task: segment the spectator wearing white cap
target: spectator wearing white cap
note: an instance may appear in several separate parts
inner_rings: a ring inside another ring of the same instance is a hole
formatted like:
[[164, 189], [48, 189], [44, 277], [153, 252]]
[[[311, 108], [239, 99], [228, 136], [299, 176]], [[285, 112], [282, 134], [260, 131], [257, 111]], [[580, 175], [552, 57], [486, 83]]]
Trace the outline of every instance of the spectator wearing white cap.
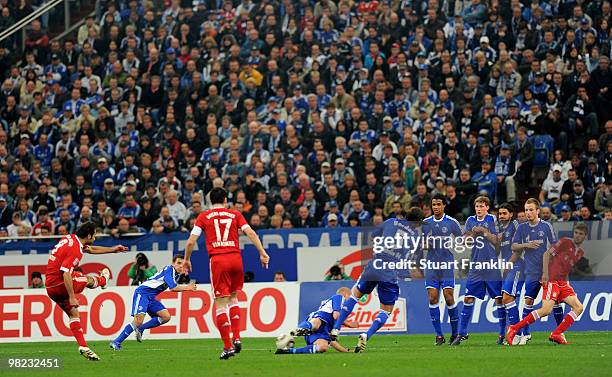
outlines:
[[542, 186], [542, 190], [540, 191], [539, 198], [540, 202], [547, 202], [552, 204], [556, 204], [560, 199], [562, 188], [565, 181], [561, 176], [562, 172], [562, 168], [560, 164], [555, 164], [552, 169], [553, 170], [553, 174], [552, 178], [547, 178], [544, 182]]

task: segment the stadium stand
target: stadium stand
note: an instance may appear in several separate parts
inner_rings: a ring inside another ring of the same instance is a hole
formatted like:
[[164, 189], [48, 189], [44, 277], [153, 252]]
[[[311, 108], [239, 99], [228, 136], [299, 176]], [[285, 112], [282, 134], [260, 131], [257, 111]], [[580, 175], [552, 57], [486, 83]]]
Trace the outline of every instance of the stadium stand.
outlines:
[[[255, 229], [326, 226], [330, 215], [341, 225], [378, 223], [403, 207], [418, 205], [426, 208], [430, 193], [447, 193], [455, 216], [470, 215], [466, 207], [478, 192], [486, 192], [497, 205], [509, 199], [517, 206], [528, 195], [537, 196], [544, 180], [558, 164], [562, 172], [561, 192], [550, 204], [559, 220], [567, 207], [577, 219], [584, 205], [594, 218], [603, 218], [611, 204], [612, 161], [610, 0], [556, 0], [406, 0], [357, 2], [344, 0], [195, 0], [100, 0], [96, 3], [97, 17], [86, 20], [74, 39], [52, 40], [38, 19], [29, 27], [23, 55], [14, 39], [5, 40], [0, 47], [0, 234], [27, 235], [70, 233], [77, 224], [92, 218], [103, 231], [116, 236], [134, 231], [159, 233], [191, 228], [196, 215], [207, 206], [207, 193], [216, 185], [229, 189], [231, 206], [243, 212]], [[1, 0], [0, 32], [14, 22], [24, 6]]]

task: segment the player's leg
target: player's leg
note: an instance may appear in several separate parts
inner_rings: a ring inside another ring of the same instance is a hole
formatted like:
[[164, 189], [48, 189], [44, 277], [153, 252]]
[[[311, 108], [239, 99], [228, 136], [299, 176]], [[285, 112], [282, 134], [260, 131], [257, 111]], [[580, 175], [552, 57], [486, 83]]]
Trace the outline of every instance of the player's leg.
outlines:
[[531, 312], [518, 323], [515, 325], [509, 325], [506, 335], [506, 340], [509, 345], [514, 345], [514, 337], [518, 334], [520, 330], [533, 323], [543, 317], [548, 316], [552, 312], [555, 301], [553, 300], [543, 299], [541, 308], [537, 310]]
[[[165, 308], [158, 310], [149, 308], [149, 312], [155, 314], [150, 318], [152, 319], [137, 327], [141, 333], [145, 330], [154, 328], [162, 325], [170, 321], [171, 317], [168, 310]], [[161, 305], [156, 299], [155, 301]]]
[[93, 351], [89, 348], [85, 340], [80, 320], [80, 315], [78, 309], [74, 307], [67, 309], [69, 310], [64, 309], [67, 314], [69, 318], [69, 327], [79, 346], [79, 352], [82, 356], [91, 361], [97, 361], [101, 358]]
[[458, 335], [451, 341], [450, 345], [455, 346], [461, 344], [461, 341], [467, 339], [468, 333], [467, 329], [472, 318], [474, 307], [476, 297], [477, 298], [483, 299], [486, 291], [485, 281], [478, 276], [477, 277], [473, 272], [468, 278], [466, 285], [462, 310], [460, 316]]
[[391, 314], [394, 308], [395, 303], [399, 297], [399, 287], [396, 283], [388, 282], [380, 282], [377, 287], [378, 294], [380, 302], [380, 310], [367, 332], [359, 335], [358, 342], [355, 352], [361, 352], [365, 350], [368, 341], [379, 329], [383, 327]]
[[297, 328], [293, 332], [292, 330], [292, 335], [297, 336], [303, 336], [308, 335], [318, 330], [321, 326], [322, 322], [320, 318], [312, 317], [312, 313], [311, 316], [305, 320], [299, 323]]
[[561, 289], [560, 300], [561, 300], [570, 306], [571, 310], [564, 318], [560, 325], [556, 328], [550, 336], [548, 340], [561, 344], [568, 344], [563, 334], [575, 321], [584, 311], [583, 305], [575, 294], [572, 288], [568, 285], [567, 287]]
[[[502, 285], [502, 302], [506, 310], [509, 325], [516, 325], [521, 320], [518, 306], [516, 298], [520, 293], [524, 285], [522, 273], [521, 269], [513, 269], [508, 272]], [[521, 339], [515, 338], [519, 340]]]
[[316, 333], [306, 337], [306, 346], [298, 348], [292, 348], [281, 350], [277, 350], [275, 354], [309, 354], [324, 353], [328, 351], [329, 347], [330, 340], [327, 334], [320, 333]]
[[[533, 310], [533, 304], [535, 299], [538, 295], [540, 291], [541, 287], [541, 283], [536, 280], [530, 280], [525, 282], [525, 293], [524, 306], [522, 316], [523, 319], [527, 317]], [[522, 336], [523, 334], [522, 343], [524, 344], [531, 339], [530, 331], [529, 330], [529, 326], [522, 327]]]
[[436, 343], [437, 345], [445, 343], [444, 336], [441, 327], [441, 322], [440, 318], [441, 316], [439, 300], [439, 288], [432, 286], [428, 286], [427, 289], [429, 304], [429, 310], [431, 321], [435, 331], [436, 335]]
[[233, 260], [226, 261], [220, 257], [213, 257], [210, 262], [211, 270], [211, 278], [212, 290], [215, 297], [214, 301], [216, 309], [215, 318], [217, 327], [224, 345], [224, 350], [219, 359], [228, 359], [234, 355], [233, 345], [231, 341], [231, 322], [229, 318], [228, 312], [231, 294], [237, 290], [232, 290], [233, 284], [232, 279], [237, 269]]
[[110, 271], [105, 267], [100, 273], [100, 275], [88, 275], [86, 276], [81, 273], [76, 273], [75, 275], [76, 277], [81, 276], [85, 278], [87, 282], [86, 287], [90, 289], [94, 289], [98, 287], [105, 289], [110, 279]]
[[506, 310], [503, 304], [502, 297], [502, 281], [492, 276], [487, 280], [486, 285], [488, 296], [495, 299], [496, 311], [499, 327], [499, 332], [497, 342], [498, 345], [502, 345], [504, 344], [506, 328]]
[[456, 338], [458, 334], [459, 316], [458, 304], [455, 302], [454, 291], [455, 284], [454, 275], [454, 271], [451, 269], [447, 269], [442, 271], [443, 275], [442, 285], [445, 302], [447, 306], [451, 328], [451, 339]]
[[556, 303], [553, 308], [553, 315], [557, 326], [560, 325], [564, 318], [564, 311], [563, 304], [561, 303]]
[[355, 306], [361, 297], [365, 294], [370, 294], [378, 283], [374, 281], [364, 281], [361, 276], [358, 281], [353, 287], [351, 291], [351, 296], [345, 300], [340, 311], [340, 313], [334, 324], [332, 331], [330, 332], [331, 340], [336, 340], [339, 334], [341, 327], [352, 312]]
[[240, 254], [235, 254], [233, 257], [233, 262], [231, 263], [230, 276], [231, 284], [230, 289], [231, 293], [228, 305], [228, 313], [230, 321], [232, 338], [232, 343], [235, 353], [240, 353], [242, 348], [240, 332], [241, 328], [241, 310], [238, 304], [238, 300], [237, 296], [239, 291], [243, 290], [244, 276], [244, 271], [242, 262], [242, 258]]
[[224, 353], [231, 350], [233, 355], [233, 346], [230, 335], [231, 329], [231, 323], [228, 314], [229, 294], [228, 296], [215, 298], [216, 316], [216, 324], [219, 331], [222, 340], [224, 345]]
[[133, 321], [127, 324], [120, 334], [110, 343], [110, 347], [115, 350], [121, 350], [122, 348], [121, 344], [126, 339], [139, 327], [144, 323], [145, 313], [135, 314]]

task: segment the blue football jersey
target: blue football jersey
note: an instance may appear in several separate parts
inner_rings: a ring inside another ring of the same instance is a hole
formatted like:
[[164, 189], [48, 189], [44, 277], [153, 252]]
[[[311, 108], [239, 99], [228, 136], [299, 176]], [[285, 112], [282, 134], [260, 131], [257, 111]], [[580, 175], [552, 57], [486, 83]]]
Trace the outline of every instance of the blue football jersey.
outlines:
[[[424, 220], [423, 231], [423, 237], [435, 237], [444, 240], [452, 236], [457, 237], [462, 236], [463, 232], [459, 223], [456, 219], [445, 214], [442, 218], [438, 220], [432, 215]], [[444, 247], [444, 244], [438, 240], [434, 242], [428, 242], [429, 248], [427, 255], [427, 259], [431, 261], [453, 261], [454, 257], [452, 251]]]
[[[483, 238], [482, 243], [478, 242], [473, 245], [471, 256], [471, 260], [475, 262], [484, 262], [498, 259], [497, 258], [497, 252], [494, 245], [480, 234], [477, 236]], [[495, 216], [487, 213], [482, 219], [478, 219], [476, 215], [471, 216], [466, 220], [465, 229], [466, 232], [470, 231], [476, 226], [485, 228], [495, 236], [497, 232], [495, 221], [496, 221]]]
[[[384, 268], [379, 268], [383, 266], [381, 262], [398, 262], [405, 259], [410, 259], [414, 256], [411, 252], [418, 251], [418, 232], [409, 221], [404, 219], [392, 218], [387, 220], [375, 231], [374, 235], [382, 238], [382, 240], [393, 239], [400, 236], [401, 243], [400, 247], [395, 243], [393, 247], [387, 248], [379, 252], [375, 252], [372, 259], [368, 264], [363, 274], [366, 279], [376, 281], [396, 282], [399, 276], [400, 270]], [[408, 244], [406, 248], [405, 238], [408, 238]], [[376, 268], [376, 264], [380, 267]]]
[[501, 256], [504, 261], [509, 261], [513, 253], [511, 249], [512, 241], [517, 228], [519, 224], [517, 220], [514, 220], [509, 222], [505, 227], [500, 222], [499, 227], [499, 232], [502, 236], [500, 245], [501, 251], [500, 249]]
[[142, 283], [137, 289], [140, 293], [145, 294], [149, 294], [156, 295], [168, 289], [173, 289], [178, 285], [177, 281], [180, 275], [171, 265], [166, 265], [163, 269], [147, 280]]
[[525, 273], [527, 275], [541, 275], [542, 271], [543, 258], [543, 254], [548, 250], [550, 246], [557, 242], [557, 237], [550, 223], [543, 220], [540, 220], [536, 225], [532, 225], [528, 222], [519, 224], [512, 240], [512, 243], [525, 243], [536, 240], [539, 240], [543, 241], [537, 249], [524, 249]]

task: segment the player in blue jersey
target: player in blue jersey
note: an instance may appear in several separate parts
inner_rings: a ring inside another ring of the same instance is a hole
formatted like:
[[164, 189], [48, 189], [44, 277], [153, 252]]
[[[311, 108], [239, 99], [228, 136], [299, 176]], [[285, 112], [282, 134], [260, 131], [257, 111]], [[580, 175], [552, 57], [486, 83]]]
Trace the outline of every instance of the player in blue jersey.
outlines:
[[452, 237], [461, 237], [463, 232], [457, 220], [445, 214], [446, 198], [443, 194], [435, 194], [431, 200], [431, 207], [433, 215], [424, 220], [423, 235], [428, 238], [427, 246], [428, 250], [427, 257], [428, 268], [425, 269], [426, 288], [428, 293], [430, 317], [436, 333], [435, 345], [439, 346], [447, 342], [441, 329], [440, 294], [441, 290], [448, 309], [451, 326], [451, 344], [458, 335], [458, 323], [459, 319], [457, 305], [454, 298], [454, 288], [455, 284], [453, 264], [455, 260], [453, 253], [447, 246]]
[[[543, 254], [548, 250], [550, 246], [557, 242], [557, 238], [550, 223], [540, 219], [539, 215], [540, 209], [540, 204], [537, 199], [531, 198], [525, 202], [525, 214], [527, 218], [527, 222], [519, 224], [513, 237], [511, 249], [517, 255], [522, 255], [525, 263], [525, 295], [523, 313], [523, 319], [533, 311], [533, 302], [540, 292], [541, 284]], [[528, 325], [522, 329], [522, 335], [519, 344], [524, 345], [531, 339]]]
[[[399, 296], [399, 289], [398, 280], [400, 271], [389, 267], [389, 263], [396, 263], [409, 257], [408, 253], [415, 250], [418, 235], [415, 228], [420, 224], [423, 217], [421, 209], [413, 206], [407, 214], [401, 213], [396, 217], [386, 220], [379, 228], [380, 237], [375, 237], [382, 240], [406, 239], [409, 244], [407, 248], [405, 241], [399, 248], [396, 242], [393, 247], [383, 246], [380, 251], [374, 253], [373, 259], [369, 262], [352, 290], [351, 295], [343, 304], [340, 313], [330, 333], [331, 339], [336, 340], [339, 335], [341, 327], [353, 310], [354, 306], [365, 294], [370, 294], [376, 287], [380, 302], [380, 310], [367, 332], [358, 335], [358, 344], [354, 352], [360, 352], [364, 351], [368, 340], [385, 324], [389, 317]], [[382, 241], [384, 246], [386, 242]]]
[[515, 256], [511, 248], [513, 236], [519, 224], [517, 220], [512, 220], [513, 214], [513, 207], [508, 203], [503, 203], [498, 209], [498, 239], [500, 251], [500, 255], [504, 262], [512, 262], [512, 268], [502, 272], [502, 300], [507, 316], [499, 319], [505, 328], [506, 322], [506, 317], [510, 324], [514, 324], [520, 322], [520, 316], [516, 299], [517, 295], [520, 295], [524, 282], [524, 262], [520, 255]]
[[[277, 349], [276, 354], [306, 354], [325, 353], [331, 347], [340, 352], [350, 352], [351, 350], [342, 346], [340, 343], [331, 339], [330, 334], [336, 319], [340, 316], [340, 311], [343, 303], [351, 294], [351, 290], [346, 287], [342, 287], [331, 297], [323, 301], [317, 310], [313, 312], [302, 322], [298, 324], [298, 328], [294, 330], [289, 334], [282, 334], [277, 339]], [[306, 346], [299, 348], [294, 348], [294, 336], [305, 336]], [[358, 325], [354, 322], [344, 324], [350, 327], [355, 327]]]
[[[195, 291], [197, 286], [193, 282], [187, 285], [176, 283], [180, 276], [180, 271], [182, 271], [183, 255], [175, 255], [171, 265], [166, 266], [156, 274], [144, 282], [135, 290], [133, 298], [132, 310], [133, 322], [129, 323], [119, 335], [119, 336], [110, 343], [110, 347], [114, 350], [122, 350], [121, 343], [133, 332], [135, 332], [137, 341], [141, 343], [144, 330], [154, 328], [168, 322], [171, 318], [169, 312], [162, 303], [155, 299], [156, 296], [167, 289], [178, 292], [185, 291]], [[143, 324], [145, 316], [148, 313], [152, 318]]]
[[[460, 345], [462, 341], [468, 338], [467, 328], [472, 317], [476, 297], [482, 301], [486, 294], [495, 299], [498, 317], [500, 321], [500, 330], [497, 344], [503, 344], [505, 336], [505, 322], [502, 323], [501, 318], [505, 318], [505, 311], [503, 306], [501, 293], [502, 285], [500, 269], [488, 268], [486, 264], [496, 263], [498, 259], [497, 242], [497, 233], [495, 216], [489, 213], [490, 201], [487, 196], [479, 196], [474, 200], [475, 215], [468, 217], [465, 226], [465, 235], [475, 239], [471, 254], [471, 261], [474, 265], [470, 268], [465, 291], [463, 308], [460, 317], [459, 334], [450, 345], [455, 346]], [[483, 269], [475, 265], [478, 263], [482, 264]]]

